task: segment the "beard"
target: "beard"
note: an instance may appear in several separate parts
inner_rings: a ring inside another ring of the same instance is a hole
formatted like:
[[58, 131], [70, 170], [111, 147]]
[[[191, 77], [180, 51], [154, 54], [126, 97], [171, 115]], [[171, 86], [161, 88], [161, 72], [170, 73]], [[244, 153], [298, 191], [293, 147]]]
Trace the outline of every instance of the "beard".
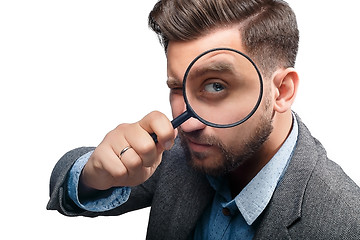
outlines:
[[[189, 164], [195, 169], [208, 175], [215, 176], [223, 176], [252, 160], [269, 137], [273, 129], [272, 122], [272, 114], [265, 111], [263, 115], [261, 116], [256, 128], [252, 131], [248, 137], [234, 147], [235, 146], [229, 147], [222, 143], [222, 141], [215, 136], [205, 136], [201, 130], [192, 132], [184, 132], [179, 127], [179, 135]], [[187, 138], [193, 139], [199, 142], [216, 147], [220, 153], [218, 157], [205, 152], [195, 152], [190, 149]], [[203, 163], [206, 159], [212, 161], [211, 166]]]

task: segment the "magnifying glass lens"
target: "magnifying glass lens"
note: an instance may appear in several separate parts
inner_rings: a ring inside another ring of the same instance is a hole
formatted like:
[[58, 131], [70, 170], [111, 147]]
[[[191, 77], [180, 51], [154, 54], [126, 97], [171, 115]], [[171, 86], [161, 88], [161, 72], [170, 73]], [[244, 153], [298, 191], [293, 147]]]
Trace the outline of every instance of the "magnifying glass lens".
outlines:
[[[176, 128], [192, 117], [197, 119], [207, 125], [212, 127], [221, 128], [227, 128], [236, 126], [246, 121], [255, 113], [261, 102], [263, 93], [263, 81], [259, 70], [251, 59], [243, 53], [237, 50], [229, 48], [215, 48], [204, 52], [195, 58], [190, 64], [186, 70], [183, 80], [183, 90], [184, 100], [186, 104], [186, 111], [172, 120], [173, 127]], [[157, 142], [157, 137], [153, 132], [151, 135], [155, 142]]]
[[198, 119], [208, 125], [216, 127], [231, 127], [247, 120], [256, 110], [261, 100], [262, 94], [262, 81], [260, 73], [253, 62], [245, 55], [233, 49], [214, 49], [203, 54], [193, 61], [188, 69], [187, 74], [184, 78], [185, 98], [188, 107]]

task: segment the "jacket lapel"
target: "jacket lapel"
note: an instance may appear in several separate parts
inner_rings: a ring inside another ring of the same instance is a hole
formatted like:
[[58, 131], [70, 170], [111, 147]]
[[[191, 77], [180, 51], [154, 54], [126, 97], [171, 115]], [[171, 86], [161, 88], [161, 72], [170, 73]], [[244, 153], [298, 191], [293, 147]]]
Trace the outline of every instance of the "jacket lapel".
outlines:
[[297, 221], [301, 218], [302, 204], [304, 195], [309, 179], [318, 159], [318, 154], [315, 140], [310, 133], [299, 117], [297, 115], [297, 119], [299, 126], [299, 131], [297, 144], [291, 161], [282, 181], [279, 186], [275, 191], [273, 196], [269, 204], [256, 223], [258, 229], [255, 235], [254, 239], [291, 239], [288, 229], [296, 224]]
[[175, 209], [172, 221], [174, 221], [174, 226], [184, 226], [184, 229], [176, 229], [176, 231], [170, 231], [165, 239], [178, 239], [178, 237], [182, 235], [187, 237], [192, 236], [193, 232], [198, 221], [201, 217], [203, 213], [212, 201], [214, 196], [214, 190], [210, 186], [207, 180], [204, 176], [194, 172], [194, 174], [188, 175], [187, 180], [193, 184], [187, 188], [181, 189], [180, 197], [185, 199], [182, 201], [176, 201], [174, 204], [174, 209]]
[[153, 202], [157, 204], [152, 205], [148, 230], [147, 239], [185, 239], [189, 237], [194, 230], [197, 222], [206, 208], [212, 200], [214, 195], [214, 191], [211, 187], [204, 174], [199, 173], [187, 164], [185, 155], [180, 145], [176, 144], [171, 151], [165, 153], [159, 178], [157, 185], [157, 189], [154, 195]]

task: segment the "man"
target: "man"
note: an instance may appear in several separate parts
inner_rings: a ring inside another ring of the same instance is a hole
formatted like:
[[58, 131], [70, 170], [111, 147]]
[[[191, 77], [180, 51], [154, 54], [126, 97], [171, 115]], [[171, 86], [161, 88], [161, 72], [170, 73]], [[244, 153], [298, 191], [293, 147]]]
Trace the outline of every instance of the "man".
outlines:
[[[207, 50], [220, 47], [235, 49], [248, 55], [260, 69], [264, 84], [264, 93], [260, 104], [254, 115], [240, 125], [230, 128], [216, 128], [208, 126], [195, 118], [190, 118], [175, 131], [171, 123], [162, 113], [152, 112], [136, 123], [120, 125], [106, 135], [101, 144], [96, 148], [81, 148], [70, 151], [62, 157], [55, 167], [50, 182], [50, 199], [47, 209], [55, 209], [68, 216], [81, 216], [119, 215], [129, 211], [151, 206], [151, 210], [147, 235], [149, 239], [358, 239], [360, 235], [360, 189], [336, 164], [327, 159], [325, 150], [317, 140], [313, 138], [299, 117], [290, 110], [296, 95], [299, 79], [294, 67], [298, 46], [298, 33], [295, 15], [285, 2], [277, 0], [164, 0], [157, 3], [149, 16], [149, 25], [158, 34], [166, 52], [170, 100], [173, 116], [178, 116], [186, 110], [182, 88], [182, 78], [190, 62], [197, 56]], [[158, 138], [156, 144], [151, 136], [154, 132]]]

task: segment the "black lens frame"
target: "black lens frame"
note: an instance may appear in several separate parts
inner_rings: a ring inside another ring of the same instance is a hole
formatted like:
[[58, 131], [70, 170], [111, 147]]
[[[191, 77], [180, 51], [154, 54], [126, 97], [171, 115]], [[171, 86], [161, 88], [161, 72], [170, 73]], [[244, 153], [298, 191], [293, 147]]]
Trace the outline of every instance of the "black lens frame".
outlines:
[[[263, 80], [260, 72], [258, 68], [254, 62], [250, 57], [243, 53], [235, 49], [229, 48], [214, 48], [204, 52], [199, 55], [191, 62], [187, 68], [183, 78], [183, 95], [186, 106], [186, 111], [178, 117], [172, 121], [174, 128], [178, 127], [180, 125], [191, 117], [193, 117], [197, 119], [206, 125], [217, 128], [230, 128], [236, 126], [245, 122], [255, 113], [259, 106], [262, 100], [263, 92]], [[202, 57], [207, 54], [216, 51], [231, 51], [239, 54], [246, 58], [254, 67], [258, 75], [260, 83], [260, 90], [259, 94], [258, 99], [254, 107], [250, 113], [242, 119], [236, 122], [229, 124], [218, 124], [210, 122], [204, 119], [197, 114], [196, 113], [191, 106], [188, 100], [186, 92], [186, 83], [188, 75], [193, 65]]]

